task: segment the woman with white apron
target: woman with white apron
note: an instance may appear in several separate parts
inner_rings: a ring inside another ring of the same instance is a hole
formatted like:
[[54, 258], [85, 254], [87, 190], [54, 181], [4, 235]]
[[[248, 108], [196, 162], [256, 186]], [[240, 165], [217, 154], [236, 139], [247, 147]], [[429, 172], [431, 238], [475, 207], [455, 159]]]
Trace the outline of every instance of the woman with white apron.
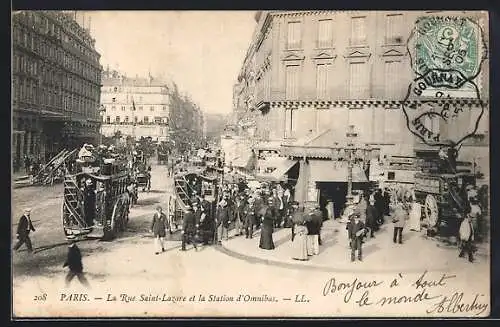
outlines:
[[421, 205], [417, 202], [414, 199], [411, 205], [411, 210], [409, 216], [409, 224], [410, 230], [415, 231], [420, 231], [421, 229]]

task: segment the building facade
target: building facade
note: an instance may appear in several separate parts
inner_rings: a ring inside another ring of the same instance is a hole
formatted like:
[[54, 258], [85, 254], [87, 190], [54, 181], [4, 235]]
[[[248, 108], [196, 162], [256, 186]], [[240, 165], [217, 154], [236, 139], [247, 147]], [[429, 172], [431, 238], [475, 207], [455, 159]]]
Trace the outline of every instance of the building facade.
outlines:
[[12, 114], [12, 127], [13, 131], [12, 150], [14, 165], [18, 167], [25, 156], [36, 157], [46, 160], [64, 148], [79, 147], [82, 143], [95, 141], [98, 137], [100, 121], [98, 111], [100, 101], [101, 67], [99, 63], [100, 55], [95, 48], [95, 41], [88, 30], [79, 25], [72, 13], [49, 11], [20, 11], [12, 14]]
[[[377, 150], [373, 152], [379, 159], [393, 155], [413, 156], [414, 148], [424, 144], [408, 130], [406, 118], [402, 106], [409, 89], [409, 84], [415, 77], [407, 47], [409, 37], [419, 17], [436, 15], [467, 16], [483, 27], [484, 41], [488, 42], [488, 17], [483, 12], [353, 11], [273, 11], [256, 13], [256, 27], [234, 88], [234, 111], [242, 123], [241, 133], [247, 137], [252, 137], [262, 142], [282, 144], [281, 151], [283, 156], [316, 160], [336, 160], [348, 143], [353, 143], [362, 153], [367, 146]], [[474, 136], [463, 143], [460, 160], [479, 161], [484, 172], [489, 171], [488, 143], [489, 109], [487, 104]], [[488, 60], [483, 63], [483, 71], [473, 80], [481, 91], [481, 99], [488, 99]], [[478, 100], [466, 96], [469, 105], [465, 109], [469, 114], [482, 109]], [[453, 138], [453, 132], [459, 132], [461, 127], [456, 125], [454, 130], [441, 131], [442, 135]], [[354, 140], [348, 138], [348, 129], [355, 136]], [[437, 124], [432, 127], [439, 131], [441, 126]], [[414, 105], [421, 106], [421, 102], [415, 100]], [[321, 163], [327, 168], [331, 164]]]
[[101, 98], [102, 110], [102, 134], [108, 137], [112, 136], [119, 130], [123, 136], [130, 136], [137, 140], [143, 137], [152, 137], [154, 141], [166, 141], [168, 138], [171, 100], [168, 86], [163, 81], [159, 81], [152, 78], [128, 78], [116, 71], [111, 71], [107, 69], [103, 71], [102, 80]]
[[103, 72], [102, 83], [102, 109], [101, 114], [103, 122], [102, 129], [102, 135], [109, 137], [120, 131], [123, 136], [130, 136], [137, 140], [143, 137], [150, 137], [156, 142], [174, 141], [179, 144], [190, 142], [203, 138], [203, 114], [199, 107], [190, 101], [188, 97], [179, 93], [174, 83], [169, 83], [161, 79], [150, 76], [146, 78], [130, 78], [118, 72], [108, 68]]
[[171, 114], [172, 130], [171, 137], [173, 142], [179, 151], [183, 151], [192, 148], [198, 148], [204, 146], [205, 138], [204, 131], [205, 119], [204, 114], [200, 107], [186, 94], [181, 94], [174, 83], [171, 91], [172, 99]]

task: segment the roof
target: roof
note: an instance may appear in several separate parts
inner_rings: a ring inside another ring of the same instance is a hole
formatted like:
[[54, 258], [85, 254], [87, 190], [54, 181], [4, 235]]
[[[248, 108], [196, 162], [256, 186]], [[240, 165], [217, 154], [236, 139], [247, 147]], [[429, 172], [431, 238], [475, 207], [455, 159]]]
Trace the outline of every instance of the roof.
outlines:
[[276, 169], [270, 173], [260, 173], [256, 175], [256, 180], [270, 180], [279, 181], [284, 180], [285, 175], [298, 161], [294, 160], [290, 160], [286, 158], [274, 158], [271, 160], [260, 160], [258, 164], [262, 167], [271, 167]]
[[175, 175], [177, 177], [192, 175], [195, 175], [200, 178], [207, 181], [213, 181], [217, 180], [217, 177], [211, 177], [197, 173], [192, 171], [187, 171], [189, 172], [180, 172]]
[[[326, 160], [311, 160], [309, 166], [310, 164], [310, 180], [320, 182], [347, 182], [348, 178], [348, 167], [347, 162], [343, 162]], [[352, 182], [368, 182], [366, 175], [363, 170], [359, 165], [353, 165], [352, 174]]]
[[262, 150], [279, 150], [281, 147], [281, 142], [279, 141], [262, 141], [264, 142], [260, 142], [254, 146], [255, 149]]

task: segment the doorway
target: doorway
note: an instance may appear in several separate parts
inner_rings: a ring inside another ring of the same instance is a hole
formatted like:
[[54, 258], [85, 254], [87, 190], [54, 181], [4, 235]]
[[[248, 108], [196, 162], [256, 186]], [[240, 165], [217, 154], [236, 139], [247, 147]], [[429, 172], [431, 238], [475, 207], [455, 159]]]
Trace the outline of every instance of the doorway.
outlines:
[[[319, 191], [319, 202], [320, 208], [324, 214], [325, 218], [327, 215], [327, 210], [326, 208], [328, 201], [332, 201], [334, 205], [334, 217], [337, 218], [341, 216], [344, 210], [347, 199], [347, 182], [318, 182], [317, 187]], [[360, 190], [367, 191], [368, 183], [354, 182], [353, 181], [352, 186], [353, 191], [356, 190]]]
[[347, 182], [318, 182], [317, 184], [319, 192], [319, 203], [321, 211], [325, 214], [327, 212], [326, 207], [328, 201], [332, 201], [334, 205], [334, 217], [336, 218], [340, 216], [344, 209], [346, 200], [347, 192]]

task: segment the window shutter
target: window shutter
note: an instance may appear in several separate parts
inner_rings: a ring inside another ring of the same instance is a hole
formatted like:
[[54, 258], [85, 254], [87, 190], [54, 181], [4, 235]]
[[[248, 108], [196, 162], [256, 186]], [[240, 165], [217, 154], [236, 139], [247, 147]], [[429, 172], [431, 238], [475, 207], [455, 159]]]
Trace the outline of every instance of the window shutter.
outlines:
[[323, 100], [327, 98], [328, 80], [328, 72], [329, 64], [318, 64], [317, 67], [316, 84], [316, 88], [317, 92], [316, 93], [317, 99], [321, 99]]

